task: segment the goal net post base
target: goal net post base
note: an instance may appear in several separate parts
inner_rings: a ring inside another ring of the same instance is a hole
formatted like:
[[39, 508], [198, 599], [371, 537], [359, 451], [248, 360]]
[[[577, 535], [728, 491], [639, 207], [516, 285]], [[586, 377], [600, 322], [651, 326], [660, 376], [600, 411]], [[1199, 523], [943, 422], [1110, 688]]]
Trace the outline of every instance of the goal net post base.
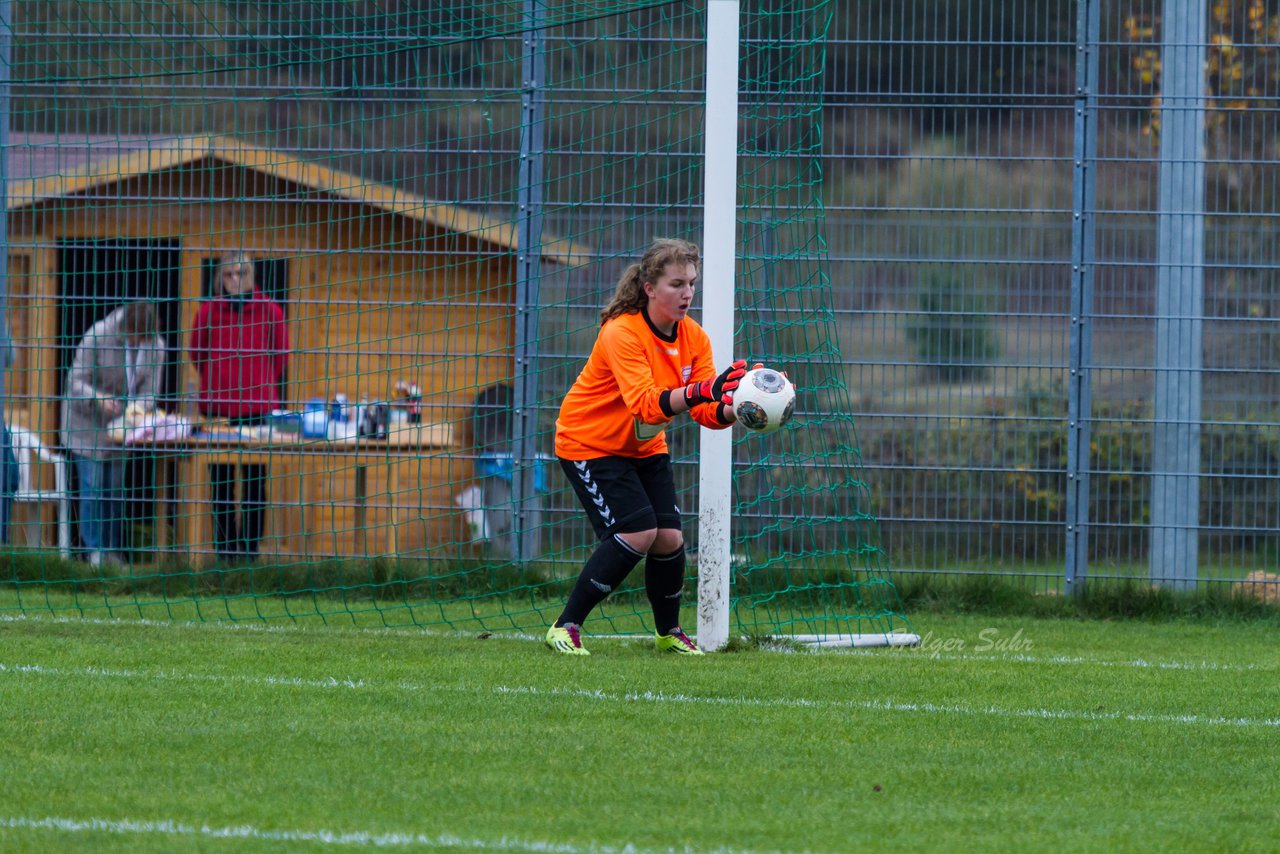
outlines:
[[918, 634], [907, 632], [888, 632], [884, 633], [858, 634], [833, 634], [827, 635], [805, 634], [791, 636], [787, 639], [806, 645], [819, 648], [865, 648], [888, 647], [913, 647], [921, 645], [921, 638]]

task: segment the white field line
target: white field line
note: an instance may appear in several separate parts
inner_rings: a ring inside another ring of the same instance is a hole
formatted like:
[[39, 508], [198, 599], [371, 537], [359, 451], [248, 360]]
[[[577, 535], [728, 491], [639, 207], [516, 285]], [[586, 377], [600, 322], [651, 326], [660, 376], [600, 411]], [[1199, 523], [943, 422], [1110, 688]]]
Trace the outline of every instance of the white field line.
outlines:
[[1189, 714], [1178, 715], [1085, 711], [1037, 708], [1027, 709], [1011, 709], [992, 706], [974, 706], [877, 700], [833, 701], [803, 699], [706, 697], [658, 692], [634, 692], [620, 693], [591, 690], [550, 689], [499, 686], [491, 690], [498, 693], [562, 696], [620, 702], [685, 703], [767, 708], [794, 708], [824, 710], [840, 709], [932, 714], [974, 715], [995, 717], [1082, 721], [1119, 721], [1194, 725], [1280, 728], [1280, 718], [1235, 718]]
[[[1019, 653], [986, 654], [977, 652], [942, 652], [911, 648], [795, 649], [784, 647], [777, 651], [788, 654], [865, 656], [883, 659], [901, 656], [910, 660], [967, 661], [1040, 665], [1085, 666], [1182, 671], [1243, 672], [1278, 670], [1280, 665], [1240, 664], [1206, 661], [1155, 661], [1143, 659], [1117, 660], [1071, 656], [1041, 656]], [[92, 618], [22, 614], [0, 614], [0, 624], [8, 622], [28, 622], [75, 625], [80, 624], [125, 627], [140, 626], [158, 628], [215, 631], [282, 633], [302, 632], [307, 633], [370, 634], [380, 636], [411, 638], [431, 637], [474, 638], [481, 630], [439, 630], [426, 627], [414, 628], [336, 626], [306, 626], [287, 623], [212, 621], [203, 622], [113, 618]], [[494, 639], [517, 640], [543, 642], [543, 635], [511, 631], [495, 631], [490, 633]], [[592, 637], [593, 643], [635, 639], [619, 636], [604, 635]]]
[[[1146, 669], [1180, 671], [1244, 672], [1277, 670], [1280, 665], [1240, 664], [1204, 661], [1153, 661], [1142, 659], [1114, 660], [1073, 656], [1040, 656], [1016, 653], [991, 654], [973, 653], [942, 653], [907, 650], [889, 650], [882, 654], [900, 656], [921, 660], [957, 661], [1072, 666], [1086, 665], [1107, 668]], [[871, 655], [866, 649], [852, 649], [840, 653], [851, 655]]]
[[74, 819], [62, 817], [20, 817], [0, 817], [0, 829], [29, 830], [47, 830], [66, 833], [108, 833], [122, 835], [156, 835], [210, 839], [240, 839], [256, 841], [312, 843], [358, 847], [395, 847], [458, 848], [488, 851], [544, 852], [548, 854], [696, 854], [754, 854], [742, 849], [721, 848], [711, 849], [648, 849], [591, 844], [583, 846], [503, 836], [493, 839], [468, 838], [449, 834], [342, 832], [323, 830], [266, 830], [244, 825], [218, 827], [190, 824], [172, 820], [149, 821], [128, 819]]
[[716, 697], [662, 692], [620, 692], [586, 689], [541, 688], [534, 686], [512, 686], [424, 685], [410, 682], [374, 683], [351, 677], [312, 679], [284, 676], [255, 677], [192, 673], [170, 670], [150, 671], [91, 667], [75, 668], [48, 667], [37, 664], [0, 664], [0, 675], [53, 677], [74, 679], [83, 677], [140, 681], [233, 684], [266, 687], [365, 690], [396, 690], [414, 693], [446, 690], [477, 695], [486, 694], [580, 699], [613, 703], [679, 704], [771, 709], [837, 710], [980, 716], [1011, 719], [1031, 719], [1077, 721], [1113, 721], [1219, 727], [1280, 728], [1280, 718], [1260, 718], [1209, 716], [1193, 714], [1151, 714], [1135, 712], [1034, 708], [1011, 708], [881, 700], [829, 700], [797, 698]]

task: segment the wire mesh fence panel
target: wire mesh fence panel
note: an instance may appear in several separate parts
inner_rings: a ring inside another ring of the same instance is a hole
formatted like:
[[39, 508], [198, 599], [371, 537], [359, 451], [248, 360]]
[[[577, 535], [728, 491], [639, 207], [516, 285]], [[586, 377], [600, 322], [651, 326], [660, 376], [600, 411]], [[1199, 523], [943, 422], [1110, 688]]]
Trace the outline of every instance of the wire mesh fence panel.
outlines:
[[1102, 14], [1103, 99], [1099, 138], [1099, 234], [1095, 323], [1107, 346], [1095, 349], [1094, 432], [1100, 437], [1095, 480], [1111, 494], [1110, 515], [1100, 514], [1094, 575], [1134, 575], [1181, 588], [1205, 581], [1233, 581], [1274, 565], [1276, 520], [1274, 445], [1276, 434], [1274, 328], [1271, 288], [1276, 259], [1272, 242], [1261, 237], [1273, 215], [1277, 175], [1270, 141], [1277, 83], [1271, 61], [1280, 28], [1275, 4], [1256, 2], [1195, 3], [1180, 16], [1154, 4], [1104, 7]]
[[[14, 3], [10, 132], [4, 147], [8, 196], [8, 314], [17, 353], [6, 384], [8, 420], [37, 456], [21, 457], [35, 533], [6, 551], [19, 607], [257, 619], [304, 617], [490, 629], [546, 626], [596, 541], [551, 450], [559, 402], [582, 368], [621, 273], [655, 237], [701, 238], [706, 45], [706, 4], [525, 2], [364, 4], [125, 2]], [[735, 608], [737, 630], [759, 633], [885, 633], [906, 625], [888, 578], [853, 428], [823, 235], [821, 89], [831, 5], [770, 1], [742, 7], [739, 354], [791, 370], [804, 391], [795, 425], [767, 439], [743, 435], [735, 450]], [[596, 631], [622, 633], [652, 629], [642, 571], [604, 605]], [[698, 427], [678, 421], [669, 431], [680, 503], [689, 520], [697, 516]]]
[[826, 204], [839, 323], [873, 499], [895, 567], [903, 571], [1024, 573], [1040, 586], [1054, 585], [1062, 572], [1071, 241], [1075, 4], [1045, 0], [1032, 3], [859, 4], [835, 20], [827, 70]]
[[[583, 367], [620, 274], [656, 236], [701, 240], [707, 4], [76, 2], [16, 2], [8, 33], [9, 109], [5, 154], [8, 319], [14, 345], [6, 380], [10, 564], [23, 603], [53, 582], [88, 580], [147, 609], [220, 607], [222, 616], [332, 614], [390, 623], [528, 627], [547, 623], [596, 541], [551, 451], [560, 400]], [[889, 631], [902, 622], [888, 574], [998, 574], [1050, 592], [1086, 579], [1131, 578], [1179, 587], [1238, 580], [1273, 566], [1277, 523], [1274, 89], [1280, 10], [1262, 0], [1200, 0], [1166, 20], [1166, 4], [1134, 0], [963, 0], [868, 3], [770, 1], [741, 5], [736, 355], [788, 370], [800, 388], [796, 421], [783, 433], [734, 441], [734, 603], [738, 629], [759, 633]], [[685, 521], [698, 515], [699, 427], [678, 419], [668, 432]], [[640, 572], [603, 610], [602, 632], [648, 628]]]
[[[1148, 2], [975, 2], [859, 4], [836, 16], [829, 44], [824, 169], [832, 270], [863, 452], [888, 551], [898, 571], [1008, 573], [1037, 588], [1060, 590], [1073, 573], [1068, 545], [1081, 529], [1082, 574], [1176, 585], [1241, 579], [1274, 564], [1274, 334], [1269, 289], [1276, 261], [1269, 233], [1275, 183], [1271, 135], [1277, 12], [1272, 4], [1245, 0], [1190, 4], [1166, 21], [1167, 4]], [[1073, 516], [1069, 498], [1077, 482], [1085, 485]], [[1083, 454], [1068, 456], [1072, 441], [1083, 441]]]

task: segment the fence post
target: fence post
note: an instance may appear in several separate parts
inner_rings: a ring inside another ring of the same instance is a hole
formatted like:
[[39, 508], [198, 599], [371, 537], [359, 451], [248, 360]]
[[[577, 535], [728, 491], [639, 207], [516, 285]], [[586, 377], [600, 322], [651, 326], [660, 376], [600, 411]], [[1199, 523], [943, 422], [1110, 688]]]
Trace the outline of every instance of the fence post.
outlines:
[[1201, 398], [1203, 365], [1205, 145], [1204, 97], [1208, 9], [1206, 0], [1164, 0], [1162, 53], [1163, 77], [1158, 189], [1153, 443], [1152, 452], [1150, 577], [1154, 583], [1171, 582], [1175, 588], [1188, 589], [1196, 584], [1198, 550]]
[[1077, 0], [1076, 90], [1074, 104], [1073, 188], [1068, 393], [1066, 517], [1064, 592], [1070, 594], [1083, 590], [1088, 568], [1089, 502], [1091, 403], [1092, 320], [1095, 256], [1097, 137], [1101, 0]]
[[[0, 201], [7, 200], [10, 154], [9, 133], [11, 102], [10, 98], [13, 16], [12, 0], [0, 0]], [[6, 400], [5, 369], [12, 344], [8, 314], [8, 254], [7, 201], [0, 205], [0, 412]]]
[[539, 451], [536, 444], [539, 429], [538, 396], [538, 375], [535, 363], [539, 350], [538, 323], [543, 215], [543, 182], [545, 143], [545, 58], [542, 28], [545, 22], [545, 0], [524, 0], [523, 11], [520, 158], [518, 172], [517, 251], [517, 279], [515, 288], [514, 363], [512, 414], [515, 430], [512, 467], [512, 560], [521, 565], [539, 556], [540, 525], [533, 523], [541, 515], [536, 512], [535, 473]]

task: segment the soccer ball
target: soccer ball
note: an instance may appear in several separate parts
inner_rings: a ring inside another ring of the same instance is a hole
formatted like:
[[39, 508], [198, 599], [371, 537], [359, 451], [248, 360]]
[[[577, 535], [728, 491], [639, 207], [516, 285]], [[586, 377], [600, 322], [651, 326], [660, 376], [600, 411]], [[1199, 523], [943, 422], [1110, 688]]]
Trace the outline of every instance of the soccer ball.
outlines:
[[738, 423], [755, 432], [765, 434], [778, 430], [792, 417], [795, 403], [795, 390], [791, 382], [780, 372], [770, 368], [763, 367], [748, 371], [733, 394], [733, 407]]

